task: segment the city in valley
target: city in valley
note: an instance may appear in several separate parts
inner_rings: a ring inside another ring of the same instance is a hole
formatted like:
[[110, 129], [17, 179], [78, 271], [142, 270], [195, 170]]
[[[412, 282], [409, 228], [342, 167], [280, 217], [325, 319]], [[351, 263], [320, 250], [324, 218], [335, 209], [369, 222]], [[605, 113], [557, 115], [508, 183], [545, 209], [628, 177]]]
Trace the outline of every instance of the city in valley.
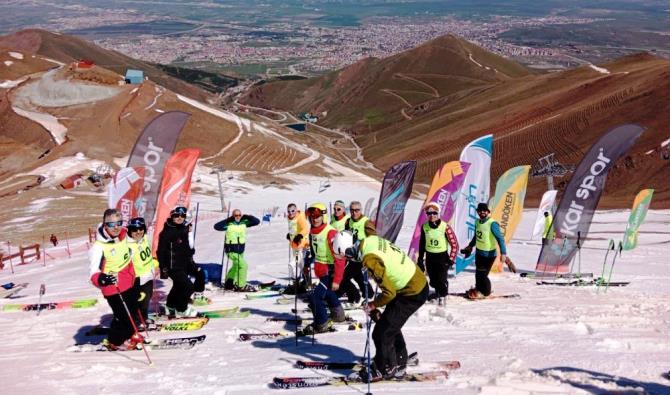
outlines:
[[[402, 3], [381, 6], [374, 1], [352, 2], [310, 1], [265, 2], [253, 1], [189, 3], [166, 1], [160, 5], [142, 1], [72, 2], [62, 5], [34, 0], [30, 2], [16, 1], [0, 6], [6, 10], [0, 24], [8, 31], [24, 19], [33, 23], [29, 26], [83, 37], [105, 47], [145, 61], [227, 73], [243, 77], [287, 74], [312, 75], [341, 68], [367, 57], [383, 58], [412, 48], [441, 35], [454, 34], [488, 50], [535, 68], [559, 69], [606, 60], [641, 51], [656, 52], [660, 55], [670, 55], [670, 40], [666, 10], [641, 7], [637, 17], [622, 21], [625, 10], [606, 10], [570, 1], [560, 5], [549, 2], [543, 6], [518, 5], [506, 8], [493, 8], [486, 13], [467, 2], [438, 2]], [[37, 8], [51, 9], [49, 13], [37, 15]]]

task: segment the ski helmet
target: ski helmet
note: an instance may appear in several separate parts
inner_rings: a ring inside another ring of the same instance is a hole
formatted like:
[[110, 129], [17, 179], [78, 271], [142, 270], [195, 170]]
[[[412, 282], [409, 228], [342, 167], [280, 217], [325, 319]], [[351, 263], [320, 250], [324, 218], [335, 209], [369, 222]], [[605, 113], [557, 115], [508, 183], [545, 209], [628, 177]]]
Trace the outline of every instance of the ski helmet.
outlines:
[[173, 216], [177, 215], [182, 216], [185, 218], [188, 212], [188, 210], [186, 207], [182, 206], [178, 206], [171, 210], [170, 215]]
[[310, 205], [307, 209], [307, 214], [311, 217], [316, 217], [327, 214], [327, 209], [325, 205], [325, 204], [317, 202]]
[[147, 229], [144, 218], [140, 217], [136, 217], [129, 220], [127, 227], [129, 233], [139, 230], [143, 230], [145, 233]]
[[333, 252], [337, 255], [343, 255], [349, 258], [358, 258], [358, 250], [357, 252], [358, 243], [354, 243], [353, 234], [349, 231], [339, 231], [333, 239]]

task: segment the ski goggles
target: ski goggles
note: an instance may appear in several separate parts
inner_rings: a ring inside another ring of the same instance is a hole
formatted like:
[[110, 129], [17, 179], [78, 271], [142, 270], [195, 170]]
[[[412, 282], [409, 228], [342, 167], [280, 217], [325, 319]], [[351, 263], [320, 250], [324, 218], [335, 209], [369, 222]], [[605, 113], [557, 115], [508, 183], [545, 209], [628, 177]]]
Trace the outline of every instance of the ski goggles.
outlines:
[[426, 211], [426, 215], [430, 216], [434, 215], [438, 215], [439, 213], [435, 211]]
[[123, 220], [118, 220], [120, 221], [116, 221], [104, 222], [104, 225], [109, 228], [114, 228], [119, 227], [119, 228], [123, 226]]
[[172, 216], [179, 215], [183, 215], [184, 219], [185, 218], [188, 210], [187, 208], [182, 206], [177, 206], [179, 207], [174, 208], [171, 213]]
[[309, 208], [308, 207], [307, 213], [310, 218], [317, 218], [322, 216], [326, 213], [321, 210], [321, 209], [313, 207]]

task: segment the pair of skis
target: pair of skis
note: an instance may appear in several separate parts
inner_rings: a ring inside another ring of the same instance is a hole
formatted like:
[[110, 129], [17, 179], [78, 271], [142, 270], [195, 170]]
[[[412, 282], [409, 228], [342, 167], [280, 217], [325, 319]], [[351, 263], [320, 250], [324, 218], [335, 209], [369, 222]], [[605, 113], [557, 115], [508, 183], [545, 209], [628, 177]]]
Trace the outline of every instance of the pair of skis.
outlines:
[[[181, 337], [158, 339], [147, 341], [142, 346], [149, 350], [170, 350], [179, 349], [183, 350], [190, 349], [205, 341], [206, 335], [198, 335], [200, 336]], [[85, 344], [77, 344], [72, 346], [67, 349], [68, 352], [101, 352], [112, 351], [103, 345], [99, 344], [83, 343]], [[130, 351], [138, 351], [142, 348], [137, 348], [139, 349], [125, 350], [120, 349], [115, 351], [119, 351], [123, 352]]]
[[[181, 331], [193, 331], [201, 329], [208, 323], [209, 318], [206, 317], [202, 318], [196, 318], [161, 321], [146, 324], [146, 331], [172, 332]], [[86, 332], [85, 335], [90, 336], [105, 335], [109, 333], [110, 328], [99, 325]]]
[[[322, 376], [302, 377], [298, 376], [294, 377], [275, 377], [272, 383], [275, 388], [285, 389], [308, 388], [322, 386], [335, 386], [355, 384], [363, 384], [358, 372], [365, 366], [360, 362], [334, 362], [312, 361], [304, 361], [298, 360], [295, 367], [302, 368], [335, 370], [342, 369], [352, 369], [356, 371], [348, 376], [338, 376], [334, 377]], [[402, 376], [384, 380], [375, 381], [375, 383], [380, 384], [406, 382], [422, 382], [435, 381], [448, 378], [450, 370], [458, 369], [461, 366], [459, 361], [444, 361], [436, 363], [437, 368], [421, 372], [408, 373]], [[416, 353], [414, 353], [408, 357], [407, 366], [418, 366], [419, 362]]]
[[96, 305], [98, 300], [94, 298], [89, 299], [83, 299], [67, 301], [46, 303], [24, 304], [7, 304], [0, 306], [0, 310], [5, 312], [16, 311], [39, 311], [44, 310], [67, 309], [71, 308], [75, 309], [92, 307]]

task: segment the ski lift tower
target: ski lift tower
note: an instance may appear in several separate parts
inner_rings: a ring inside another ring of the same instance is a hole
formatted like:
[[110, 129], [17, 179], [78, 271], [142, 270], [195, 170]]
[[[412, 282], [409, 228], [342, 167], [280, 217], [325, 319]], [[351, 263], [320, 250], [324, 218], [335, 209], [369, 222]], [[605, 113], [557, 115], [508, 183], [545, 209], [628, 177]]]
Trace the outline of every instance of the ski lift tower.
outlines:
[[225, 178], [222, 178], [222, 173], [226, 172], [225, 171], [225, 167], [223, 165], [219, 165], [214, 167], [210, 174], [216, 174], [219, 188], [221, 207], [222, 212], [225, 212], [225, 206], [223, 188], [223, 183], [225, 183]]
[[[568, 165], [564, 165], [554, 158], [555, 152], [538, 159], [538, 163], [531, 173], [531, 177], [546, 177], [548, 186], [548, 190], [554, 190], [554, 177], [563, 177], [569, 172], [574, 172], [574, 166]], [[555, 207], [552, 207], [552, 211], [555, 211]]]

